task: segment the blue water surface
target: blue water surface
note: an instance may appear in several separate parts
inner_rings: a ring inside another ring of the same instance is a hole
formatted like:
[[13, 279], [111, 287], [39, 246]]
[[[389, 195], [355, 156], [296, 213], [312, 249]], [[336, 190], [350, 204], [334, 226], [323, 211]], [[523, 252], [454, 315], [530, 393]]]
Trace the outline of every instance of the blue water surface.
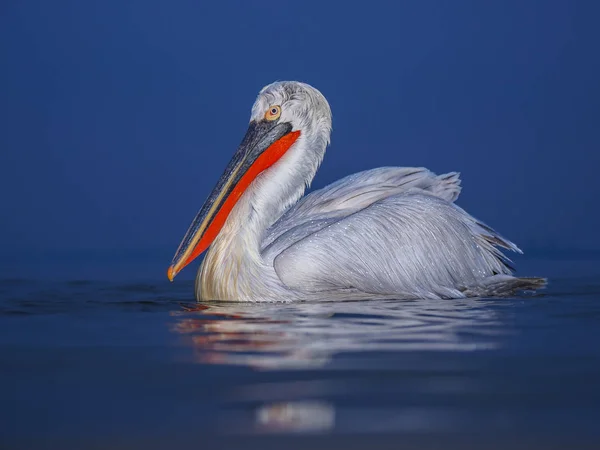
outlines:
[[[364, 445], [463, 448], [463, 443], [478, 442], [477, 448], [505, 448], [503, 441], [526, 448], [566, 448], [575, 442], [592, 447], [600, 441], [600, 258], [535, 257], [518, 261], [522, 273], [551, 277], [545, 292], [504, 299], [477, 299], [278, 304], [195, 303], [191, 278], [173, 284], [158, 279], [131, 282], [118, 264], [99, 273], [98, 279], [76, 279], [79, 266], [63, 260], [41, 272], [32, 267], [33, 278], [4, 278], [0, 283], [0, 436], [5, 448], [207, 448], [223, 439], [251, 448], [306, 446], [314, 448], [351, 448], [365, 439]], [[73, 273], [72, 280], [52, 274]]]

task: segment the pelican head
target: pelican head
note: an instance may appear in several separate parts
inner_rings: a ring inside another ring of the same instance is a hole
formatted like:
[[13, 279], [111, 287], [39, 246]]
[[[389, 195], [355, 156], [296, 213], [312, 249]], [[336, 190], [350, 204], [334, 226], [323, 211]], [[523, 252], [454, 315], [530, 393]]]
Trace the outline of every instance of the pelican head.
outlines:
[[176, 274], [208, 248], [220, 232], [238, 201], [251, 193], [257, 197], [254, 209], [261, 209], [272, 216], [281, 214], [303, 194], [304, 190], [313, 178], [321, 162], [330, 139], [331, 127], [331, 110], [324, 96], [316, 89], [304, 83], [289, 81], [272, 83], [261, 90], [252, 108], [249, 126], [245, 136], [215, 187], [194, 219], [183, 239], [168, 270], [168, 277], [172, 281]]

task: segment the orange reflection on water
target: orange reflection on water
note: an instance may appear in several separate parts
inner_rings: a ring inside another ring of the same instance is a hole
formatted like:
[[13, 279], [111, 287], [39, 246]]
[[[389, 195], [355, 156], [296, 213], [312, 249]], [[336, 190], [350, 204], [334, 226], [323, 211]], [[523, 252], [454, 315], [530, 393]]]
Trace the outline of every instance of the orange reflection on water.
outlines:
[[274, 331], [271, 326], [288, 324], [290, 321], [249, 316], [225, 310], [218, 306], [200, 304], [196, 307], [184, 309], [186, 313], [203, 313], [201, 318], [187, 316], [182, 318], [174, 325], [173, 330], [183, 335], [187, 335], [188, 340], [196, 352], [195, 358], [197, 362], [213, 364], [236, 364], [247, 365], [259, 368], [264, 366], [263, 358], [255, 356], [256, 352], [275, 353], [281, 351], [281, 341], [291, 342], [284, 331]]

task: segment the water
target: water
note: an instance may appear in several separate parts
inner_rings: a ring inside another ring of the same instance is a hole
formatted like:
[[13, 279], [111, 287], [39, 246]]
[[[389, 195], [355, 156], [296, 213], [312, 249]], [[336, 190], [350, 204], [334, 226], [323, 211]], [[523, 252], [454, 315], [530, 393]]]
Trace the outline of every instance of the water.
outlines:
[[544, 294], [505, 299], [490, 299], [352, 302], [313, 304], [196, 304], [192, 298], [192, 282], [152, 282], [52, 280], [5, 279], [0, 282], [0, 441], [2, 448], [217, 448], [223, 441], [252, 448], [301, 448], [352, 448], [364, 445], [377, 448], [461, 448], [470, 443], [476, 448], [521, 448], [558, 448], [600, 445], [600, 259], [590, 258], [584, 260], [538, 259], [519, 262], [524, 274], [549, 275], [552, 284]]

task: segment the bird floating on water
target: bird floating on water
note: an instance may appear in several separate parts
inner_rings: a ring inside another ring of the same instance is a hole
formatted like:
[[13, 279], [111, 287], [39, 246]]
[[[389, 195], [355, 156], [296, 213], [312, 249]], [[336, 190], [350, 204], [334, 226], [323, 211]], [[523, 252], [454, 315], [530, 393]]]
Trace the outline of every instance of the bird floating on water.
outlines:
[[518, 247], [453, 203], [461, 191], [459, 173], [437, 175], [423, 168], [382, 167], [350, 175], [303, 197], [322, 160], [330, 140], [332, 117], [329, 103], [317, 89], [301, 82], [276, 82], [263, 88], [253, 106], [248, 131], [216, 186], [191, 224], [178, 249], [168, 270], [169, 280], [207, 249], [196, 279], [196, 296], [198, 300], [251, 301], [291, 301], [316, 300], [450, 298], [508, 295], [520, 290], [533, 290], [544, 286], [545, 279], [514, 277], [508, 260], [500, 248], [521, 253]]

